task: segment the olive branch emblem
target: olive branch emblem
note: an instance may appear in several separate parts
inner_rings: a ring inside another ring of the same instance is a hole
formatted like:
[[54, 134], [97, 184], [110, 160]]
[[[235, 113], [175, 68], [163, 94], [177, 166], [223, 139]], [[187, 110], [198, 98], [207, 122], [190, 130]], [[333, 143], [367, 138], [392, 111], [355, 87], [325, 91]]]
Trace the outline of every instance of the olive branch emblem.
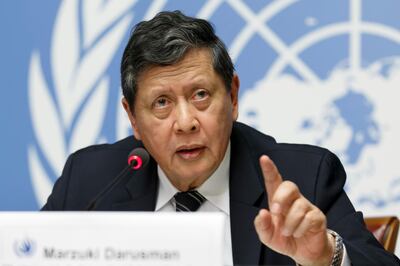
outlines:
[[136, 2], [135, 0], [119, 1], [83, 0], [63, 0], [60, 6], [54, 26], [52, 35], [49, 62], [51, 74], [45, 76], [41, 54], [36, 50], [32, 52], [29, 69], [28, 86], [29, 106], [35, 140], [28, 145], [28, 161], [31, 180], [38, 203], [41, 207], [45, 203], [53, 185], [51, 175], [56, 176], [60, 173], [66, 158], [68, 154], [82, 147], [93, 144], [99, 141], [107, 104], [107, 100], [110, 89], [110, 80], [106, 71], [131, 23], [133, 16], [128, 11]]

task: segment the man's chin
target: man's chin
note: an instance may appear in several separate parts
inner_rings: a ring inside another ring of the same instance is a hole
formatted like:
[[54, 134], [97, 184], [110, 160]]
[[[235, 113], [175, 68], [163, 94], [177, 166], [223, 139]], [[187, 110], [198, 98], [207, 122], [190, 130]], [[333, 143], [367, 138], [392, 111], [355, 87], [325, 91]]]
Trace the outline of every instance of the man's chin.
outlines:
[[198, 188], [200, 186], [208, 179], [211, 174], [206, 173], [202, 171], [196, 172], [198, 171], [193, 170], [191, 171], [187, 171], [186, 170], [184, 174], [181, 173], [175, 180], [171, 180], [171, 181], [175, 187], [182, 191], [186, 191], [192, 189]]

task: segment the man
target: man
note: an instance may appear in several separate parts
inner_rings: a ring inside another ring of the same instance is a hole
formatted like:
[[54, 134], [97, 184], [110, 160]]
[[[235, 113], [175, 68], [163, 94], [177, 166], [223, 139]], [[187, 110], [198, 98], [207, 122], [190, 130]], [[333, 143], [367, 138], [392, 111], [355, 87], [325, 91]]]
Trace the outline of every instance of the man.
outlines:
[[121, 79], [124, 97], [122, 103], [129, 117], [136, 140], [130, 137], [111, 145], [97, 145], [78, 151], [69, 157], [61, 177], [57, 182], [43, 210], [84, 210], [88, 204], [124, 166], [125, 159], [132, 148], [144, 146], [151, 156], [150, 163], [140, 171], [133, 173], [96, 204], [96, 210], [163, 211], [187, 210], [187, 206], [179, 201], [179, 195], [188, 195], [195, 198], [202, 204], [198, 211], [220, 211], [230, 218], [226, 264], [256, 265], [261, 264], [337, 265], [350, 262], [355, 265], [398, 265], [399, 261], [395, 256], [386, 252], [365, 228], [362, 215], [355, 212], [344, 191], [345, 173], [337, 157], [325, 149], [304, 145], [279, 144], [272, 138], [236, 121], [238, 114], [238, 101], [239, 79], [224, 45], [214, 33], [213, 29], [207, 21], [188, 17], [179, 12], [162, 12], [151, 20], [137, 25], [125, 49], [121, 66]]

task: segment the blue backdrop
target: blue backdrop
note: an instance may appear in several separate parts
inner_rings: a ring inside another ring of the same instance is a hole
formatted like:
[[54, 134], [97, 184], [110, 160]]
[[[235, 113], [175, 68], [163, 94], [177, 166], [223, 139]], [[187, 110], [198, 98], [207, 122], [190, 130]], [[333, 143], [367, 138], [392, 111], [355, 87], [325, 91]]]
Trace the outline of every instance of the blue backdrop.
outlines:
[[228, 47], [241, 80], [240, 101], [240, 120], [250, 124], [284, 142], [301, 142], [325, 146], [338, 154], [347, 169], [349, 177], [346, 189], [355, 206], [369, 215], [400, 213], [400, 171], [397, 160], [400, 130], [399, 112], [400, 60], [400, 2], [393, 0], [372, 1], [350, 0], [323, 1], [317, 0], [299, 1], [295, 0], [259, 1], [232, 0], [196, 1], [119, 1], [89, 0], [39, 1], [0, 1], [1, 52], [0, 71], [1, 92], [0, 116], [1, 127], [0, 136], [1, 148], [0, 210], [36, 210], [43, 204], [53, 183], [59, 175], [67, 155], [77, 149], [95, 143], [112, 142], [130, 133], [129, 126], [120, 106], [119, 61], [131, 28], [135, 23], [151, 17], [159, 11], [180, 9], [189, 15], [198, 16], [211, 20]]

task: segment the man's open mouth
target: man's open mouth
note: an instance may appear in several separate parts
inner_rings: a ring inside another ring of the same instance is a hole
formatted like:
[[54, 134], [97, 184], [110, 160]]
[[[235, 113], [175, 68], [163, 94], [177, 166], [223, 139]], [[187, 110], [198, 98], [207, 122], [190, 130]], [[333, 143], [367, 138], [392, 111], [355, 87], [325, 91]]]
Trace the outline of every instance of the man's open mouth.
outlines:
[[182, 147], [177, 150], [177, 154], [182, 158], [186, 160], [190, 160], [197, 159], [201, 154], [205, 148], [206, 147], [200, 146], [195, 146], [191, 147]]

